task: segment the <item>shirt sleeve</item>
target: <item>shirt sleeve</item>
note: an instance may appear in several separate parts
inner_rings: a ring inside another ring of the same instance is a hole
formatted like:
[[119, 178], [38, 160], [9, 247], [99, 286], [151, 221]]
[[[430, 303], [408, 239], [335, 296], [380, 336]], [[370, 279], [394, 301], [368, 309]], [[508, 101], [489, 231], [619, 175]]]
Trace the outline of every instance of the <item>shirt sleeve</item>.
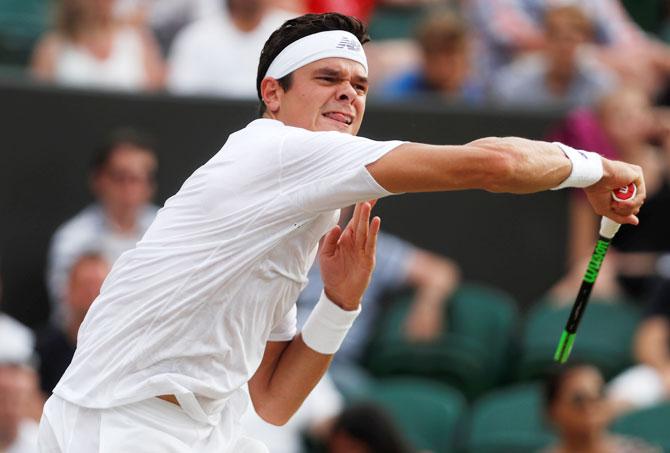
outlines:
[[297, 334], [297, 309], [294, 304], [289, 311], [280, 322], [275, 325], [270, 333], [268, 341], [290, 341]]
[[281, 152], [281, 177], [283, 190], [289, 193], [298, 207], [306, 212], [321, 212], [337, 209], [360, 201], [384, 197], [392, 194], [377, 183], [365, 167], [405, 142], [399, 141], [376, 141], [339, 132], [314, 132], [296, 128], [285, 137]]

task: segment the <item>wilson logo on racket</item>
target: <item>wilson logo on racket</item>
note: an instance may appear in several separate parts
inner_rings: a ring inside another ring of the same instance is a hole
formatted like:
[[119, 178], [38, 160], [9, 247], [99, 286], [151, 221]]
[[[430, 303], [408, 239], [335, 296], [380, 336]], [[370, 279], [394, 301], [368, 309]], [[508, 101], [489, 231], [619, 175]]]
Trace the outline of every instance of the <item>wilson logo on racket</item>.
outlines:
[[601, 240], [598, 240], [596, 245], [595, 250], [588, 265], [588, 267], [583, 280], [589, 283], [594, 283], [597, 277], [602, 263], [609, 246], [609, 242]]
[[616, 190], [613, 192], [612, 197], [617, 201], [624, 201], [629, 200], [635, 197], [636, 193], [636, 187], [634, 183], [632, 183], [627, 186]]

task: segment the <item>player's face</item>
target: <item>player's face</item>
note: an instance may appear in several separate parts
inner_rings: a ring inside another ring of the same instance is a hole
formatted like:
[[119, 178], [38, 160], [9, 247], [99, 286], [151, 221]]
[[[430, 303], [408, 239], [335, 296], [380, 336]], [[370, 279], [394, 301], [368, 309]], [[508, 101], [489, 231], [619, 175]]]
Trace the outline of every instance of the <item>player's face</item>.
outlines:
[[294, 71], [291, 88], [287, 91], [280, 90], [278, 108], [276, 112], [272, 112], [274, 117], [288, 125], [300, 127], [315, 131], [339, 131], [354, 135], [358, 133], [363, 118], [368, 87], [368, 81], [363, 66], [352, 60], [340, 58], [326, 58], [309, 64]]

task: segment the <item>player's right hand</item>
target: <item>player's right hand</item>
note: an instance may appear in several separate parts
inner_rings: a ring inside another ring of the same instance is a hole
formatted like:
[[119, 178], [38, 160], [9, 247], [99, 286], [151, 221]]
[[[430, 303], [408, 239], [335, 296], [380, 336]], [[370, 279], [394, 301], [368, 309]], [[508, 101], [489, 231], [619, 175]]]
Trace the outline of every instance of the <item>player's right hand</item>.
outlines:
[[[637, 216], [646, 197], [646, 192], [643, 173], [641, 167], [623, 162], [603, 158], [603, 177], [596, 183], [584, 189], [587, 197], [596, 214], [607, 217], [621, 224], [631, 224], [636, 225], [640, 222]], [[637, 195], [629, 201], [614, 201], [611, 195], [612, 191], [628, 185], [633, 182], [637, 188]]]

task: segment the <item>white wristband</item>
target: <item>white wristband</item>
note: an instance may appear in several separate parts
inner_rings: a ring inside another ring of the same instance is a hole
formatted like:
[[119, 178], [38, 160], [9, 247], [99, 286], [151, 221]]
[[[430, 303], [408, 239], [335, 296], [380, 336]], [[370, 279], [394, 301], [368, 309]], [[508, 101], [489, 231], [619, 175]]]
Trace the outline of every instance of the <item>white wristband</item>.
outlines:
[[569, 187], [582, 188], [590, 186], [596, 183], [602, 178], [603, 174], [602, 157], [597, 153], [584, 151], [575, 149], [571, 147], [555, 141], [554, 144], [558, 145], [572, 164], [572, 169], [570, 175], [560, 184], [550, 190], [556, 190]]
[[302, 330], [302, 338], [306, 345], [317, 352], [324, 354], [333, 354], [338, 350], [351, 326], [361, 310], [360, 304], [358, 309], [350, 311], [344, 310], [328, 299], [323, 291], [320, 299], [312, 311]]

